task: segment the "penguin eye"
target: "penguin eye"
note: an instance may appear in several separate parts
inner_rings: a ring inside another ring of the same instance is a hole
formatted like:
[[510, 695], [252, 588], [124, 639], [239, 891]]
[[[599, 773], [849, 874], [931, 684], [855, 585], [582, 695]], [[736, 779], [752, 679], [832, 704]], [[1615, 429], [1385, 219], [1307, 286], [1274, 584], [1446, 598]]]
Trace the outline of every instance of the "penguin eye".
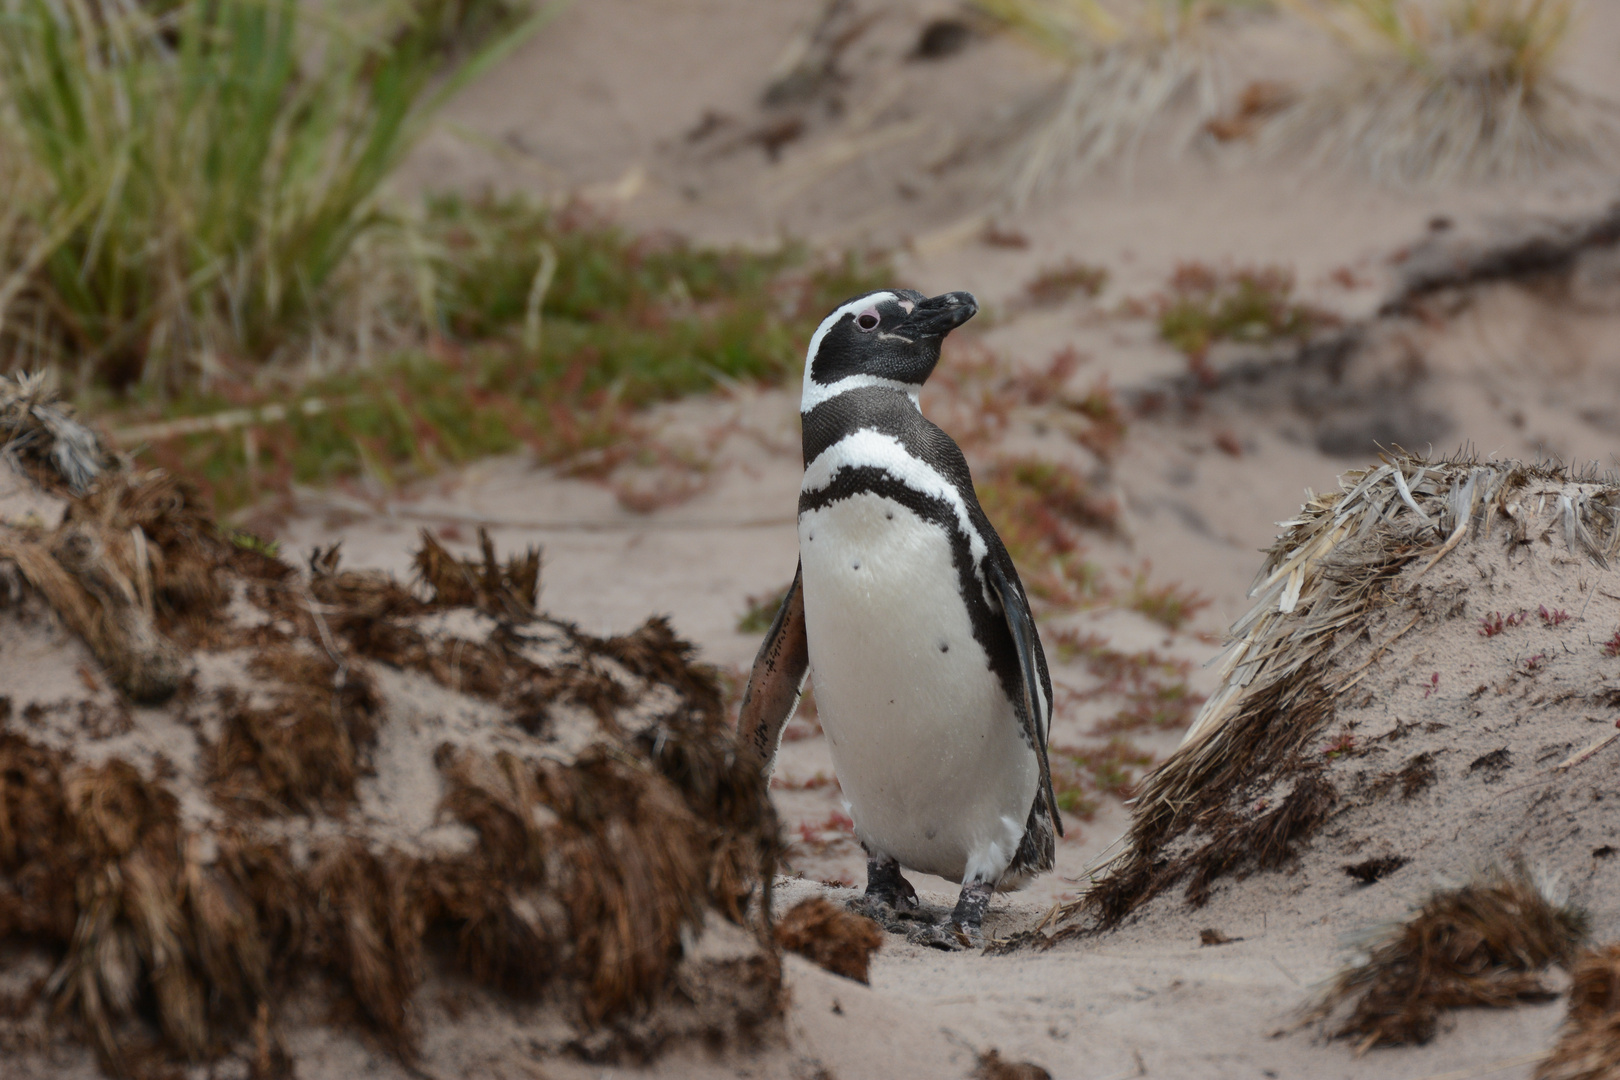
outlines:
[[857, 329], [863, 332], [869, 332], [875, 330], [880, 322], [880, 317], [877, 311], [869, 308], [858, 315], [855, 322]]

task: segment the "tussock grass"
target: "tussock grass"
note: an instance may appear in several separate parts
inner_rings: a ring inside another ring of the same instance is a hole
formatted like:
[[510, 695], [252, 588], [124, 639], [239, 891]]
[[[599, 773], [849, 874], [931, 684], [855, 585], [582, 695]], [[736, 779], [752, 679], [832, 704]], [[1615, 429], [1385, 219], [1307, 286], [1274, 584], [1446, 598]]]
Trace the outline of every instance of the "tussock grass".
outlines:
[[1211, 21], [1231, 8], [1259, 6], [1224, 0], [1144, 0], [1134, 3], [1113, 3], [1106, 0], [975, 0], [975, 6], [1065, 64], [1068, 70], [1058, 84], [1011, 125], [1012, 163], [1005, 182], [1009, 200], [1015, 207], [1067, 180], [1083, 177], [1116, 160], [1129, 161], [1150, 129], [1181, 101], [1192, 99], [1197, 117], [1177, 139], [1184, 147], [1218, 111], [1218, 62], [1207, 33]]
[[380, 186], [421, 133], [437, 105], [516, 42], [519, 32], [501, 38], [436, 83], [432, 33], [419, 21], [382, 39], [367, 39], [333, 21], [305, 17], [295, 0], [187, 0], [154, 9], [126, 0], [6, 0], [0, 11], [0, 142], [10, 162], [13, 201], [0, 225], [0, 341], [12, 365], [54, 365], [75, 377], [122, 388], [141, 381], [173, 392], [218, 367], [290, 358], [323, 331], [351, 343], [392, 319], [420, 323], [408, 275], [380, 262], [385, 235], [398, 224], [379, 201]]
[[1356, 64], [1347, 76], [1311, 92], [1279, 116], [1266, 138], [1272, 147], [1304, 150], [1314, 162], [1344, 162], [1382, 181], [1405, 184], [1529, 176], [1569, 160], [1609, 160], [1620, 143], [1620, 113], [1613, 104], [1583, 95], [1556, 75], [1556, 55], [1577, 17], [1575, 0], [1445, 0], [1440, 5], [1407, 0], [1288, 0], [1289, 7], [1325, 27], [1354, 53]]

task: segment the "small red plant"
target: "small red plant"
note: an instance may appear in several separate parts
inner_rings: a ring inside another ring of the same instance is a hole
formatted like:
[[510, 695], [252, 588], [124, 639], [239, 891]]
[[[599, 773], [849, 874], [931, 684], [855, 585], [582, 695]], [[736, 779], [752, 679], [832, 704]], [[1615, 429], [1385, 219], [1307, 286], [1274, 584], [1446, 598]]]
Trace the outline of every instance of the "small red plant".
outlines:
[[1437, 691], [1440, 679], [1440, 672], [1434, 672], [1424, 690], [1424, 698], [1427, 698]]
[[1356, 748], [1356, 741], [1354, 735], [1348, 732], [1342, 732], [1324, 748], [1323, 755], [1332, 760], [1353, 753]]
[[784, 790], [814, 790], [837, 784], [836, 780], [824, 772], [818, 771], [814, 776], [805, 779], [797, 780], [779, 776], [773, 777], [770, 783], [771, 789]]
[[1617, 630], [1611, 639], [1604, 646], [1604, 654], [1609, 657], [1613, 657], [1620, 656], [1620, 630]]
[[821, 834], [829, 833], [840, 834], [853, 834], [853, 820], [840, 812], [833, 812], [824, 821], [814, 824], [807, 822], [799, 823], [798, 830], [802, 841], [808, 844], [825, 843], [825, 838]]
[[1484, 637], [1489, 638], [1502, 633], [1505, 629], [1521, 625], [1526, 621], [1527, 612], [1520, 611], [1505, 616], [1499, 612], [1495, 612], [1482, 618], [1480, 623], [1479, 634]]
[[1530, 658], [1525, 662], [1525, 672], [1532, 673], [1541, 670], [1547, 659], [1547, 654], [1540, 653]]
[[1539, 605], [1539, 616], [1544, 625], [1551, 627], [1557, 627], [1572, 618], [1567, 611], [1560, 609], [1549, 610], [1545, 605]]

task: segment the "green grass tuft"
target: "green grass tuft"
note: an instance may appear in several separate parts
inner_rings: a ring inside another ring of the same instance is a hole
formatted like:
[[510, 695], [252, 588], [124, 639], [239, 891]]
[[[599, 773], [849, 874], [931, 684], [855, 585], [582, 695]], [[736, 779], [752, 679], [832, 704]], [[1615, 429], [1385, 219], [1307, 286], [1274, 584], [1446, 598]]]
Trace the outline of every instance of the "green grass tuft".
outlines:
[[386, 272], [354, 265], [356, 254], [397, 224], [378, 202], [381, 185], [417, 139], [438, 103], [524, 36], [516, 30], [437, 81], [432, 34], [419, 21], [382, 38], [347, 31], [336, 19], [305, 17], [298, 0], [183, 0], [158, 7], [79, 0], [0, 0], [0, 148], [10, 160], [10, 228], [0, 230], [0, 316], [9, 364], [58, 364], [64, 373], [119, 388], [142, 382], [179, 392], [214, 367], [261, 364], [307, 346], [310, 335], [353, 314], [343, 308]]
[[1031, 305], [1048, 306], [1062, 304], [1080, 294], [1093, 299], [1100, 294], [1107, 284], [1109, 274], [1108, 269], [1069, 258], [1058, 265], [1041, 269], [1024, 287], [1024, 297]]
[[1198, 262], [1180, 263], [1171, 277], [1167, 292], [1154, 301], [1160, 338], [1186, 355], [1193, 372], [1206, 381], [1214, 378], [1207, 359], [1214, 344], [1227, 341], [1262, 343], [1278, 341], [1303, 342], [1319, 329], [1337, 324], [1339, 320], [1331, 313], [1294, 300], [1295, 281], [1291, 270], [1273, 266], [1219, 270]]
[[791, 583], [769, 593], [747, 597], [745, 611], [736, 624], [737, 632], [748, 634], [763, 634], [770, 629], [791, 587]]
[[1172, 630], [1178, 630], [1199, 611], [1209, 606], [1212, 601], [1175, 583], [1150, 585], [1151, 566], [1145, 563], [1132, 578], [1130, 591], [1124, 606], [1140, 613]]

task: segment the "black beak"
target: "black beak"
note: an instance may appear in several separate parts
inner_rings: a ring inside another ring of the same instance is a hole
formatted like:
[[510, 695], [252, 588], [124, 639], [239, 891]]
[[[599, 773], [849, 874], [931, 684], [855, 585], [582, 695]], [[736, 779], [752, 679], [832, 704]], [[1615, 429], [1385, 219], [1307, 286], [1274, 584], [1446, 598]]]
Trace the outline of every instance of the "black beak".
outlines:
[[965, 322], [977, 313], [978, 305], [972, 294], [967, 292], [952, 292], [924, 300], [916, 305], [907, 322], [907, 328], [920, 337], [941, 337]]

